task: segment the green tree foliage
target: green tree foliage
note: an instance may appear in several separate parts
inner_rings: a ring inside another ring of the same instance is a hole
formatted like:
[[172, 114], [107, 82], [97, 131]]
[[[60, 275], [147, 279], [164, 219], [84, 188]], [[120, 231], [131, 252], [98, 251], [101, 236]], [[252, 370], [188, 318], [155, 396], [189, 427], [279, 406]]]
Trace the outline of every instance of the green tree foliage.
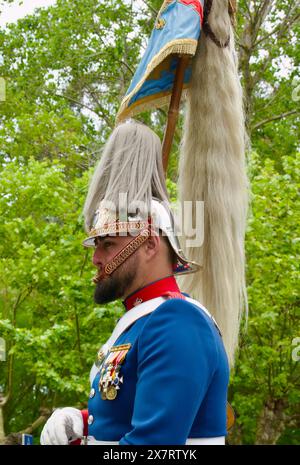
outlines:
[[274, 159], [280, 168], [282, 155], [293, 153], [299, 145], [299, 88], [300, 81], [299, 76], [300, 54], [298, 46], [300, 31], [300, 9], [299, 2], [292, 0], [241, 0], [239, 4], [237, 35], [237, 42], [239, 49], [239, 61], [244, 90], [247, 128], [253, 146], [262, 158], [269, 157]]
[[86, 250], [80, 245], [84, 236], [80, 214], [87, 183], [87, 175], [69, 184], [60, 161], [41, 162], [31, 159], [26, 166], [21, 166], [16, 162], [10, 162], [0, 174], [1, 193], [0, 198], [0, 216], [6, 220], [0, 224], [0, 280], [1, 284], [0, 305], [0, 334], [7, 342], [7, 362], [1, 362], [0, 389], [4, 398], [5, 426], [7, 431], [21, 431], [44, 413], [59, 405], [85, 404], [88, 390], [88, 372], [100, 346], [109, 336], [121, 311], [119, 304], [108, 305], [104, 308], [93, 308], [93, 292], [91, 258], [90, 248]]
[[238, 415], [237, 424], [232, 436], [232, 441], [253, 444], [275, 444], [284, 433], [286, 429], [290, 429], [290, 440], [296, 441], [296, 432], [299, 440], [299, 413], [297, 409], [300, 399], [300, 372], [299, 357], [293, 357], [293, 340], [299, 336], [299, 240], [300, 206], [299, 198], [300, 158], [299, 154], [295, 157], [282, 157], [283, 173], [278, 173], [274, 167], [274, 162], [268, 159], [263, 164], [255, 153], [251, 161], [252, 209], [246, 241], [247, 255], [247, 275], [249, 302], [249, 314], [248, 329], [242, 336], [236, 369], [232, 376], [231, 393], [233, 404]]
[[[6, 100], [0, 102], [0, 306], [0, 334], [7, 342], [7, 361], [0, 363], [0, 443], [5, 434], [32, 427], [36, 436], [52, 408], [63, 405], [85, 406], [88, 389], [88, 372], [100, 343], [106, 340], [123, 309], [119, 303], [94, 308], [91, 257], [80, 245], [84, 235], [81, 213], [90, 173], [113, 126], [116, 113], [145, 47], [162, 0], [58, 0], [54, 6], [42, 9], [0, 30], [0, 76], [6, 82]], [[245, 93], [245, 108], [248, 132], [256, 154], [249, 159], [252, 188], [252, 209], [247, 238], [247, 273], [249, 297], [248, 333], [243, 334], [237, 365], [230, 388], [230, 397], [237, 413], [237, 424], [229, 437], [232, 443], [295, 443], [297, 426], [296, 407], [299, 364], [292, 359], [293, 341], [296, 337], [297, 287], [296, 281], [298, 253], [297, 230], [299, 206], [296, 193], [299, 176], [299, 46], [299, 3], [292, 0], [240, 0], [236, 34], [240, 63], [240, 71]], [[178, 147], [182, 134], [181, 117], [177, 126], [168, 172], [168, 187], [172, 200], [176, 199]], [[166, 109], [140, 115], [139, 119], [148, 124], [162, 137], [166, 118]], [[11, 1], [0, 0], [1, 10]]]
[[89, 167], [99, 155], [100, 146], [114, 126], [115, 115], [120, 101], [125, 93], [134, 71], [144, 33], [141, 36], [141, 26], [146, 23], [126, 1], [113, 0], [96, 2], [92, 0], [58, 0], [55, 6], [45, 9], [39, 9], [35, 15], [31, 15], [9, 26], [7, 30], [0, 31], [0, 44], [4, 58], [0, 73], [7, 81], [7, 97], [2, 116], [3, 125], [0, 133], [2, 162], [17, 159], [26, 161], [33, 155], [37, 160], [58, 158], [62, 159], [67, 168], [75, 174]]

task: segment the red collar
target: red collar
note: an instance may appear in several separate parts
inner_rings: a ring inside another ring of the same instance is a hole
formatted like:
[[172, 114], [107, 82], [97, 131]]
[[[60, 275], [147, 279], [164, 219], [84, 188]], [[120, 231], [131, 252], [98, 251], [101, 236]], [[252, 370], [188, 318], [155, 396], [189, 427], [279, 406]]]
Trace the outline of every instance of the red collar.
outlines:
[[170, 276], [156, 281], [136, 291], [128, 296], [123, 303], [127, 311], [140, 304], [143, 302], [153, 299], [157, 297], [165, 296], [169, 298], [177, 298], [184, 299], [184, 297], [181, 293], [174, 276]]

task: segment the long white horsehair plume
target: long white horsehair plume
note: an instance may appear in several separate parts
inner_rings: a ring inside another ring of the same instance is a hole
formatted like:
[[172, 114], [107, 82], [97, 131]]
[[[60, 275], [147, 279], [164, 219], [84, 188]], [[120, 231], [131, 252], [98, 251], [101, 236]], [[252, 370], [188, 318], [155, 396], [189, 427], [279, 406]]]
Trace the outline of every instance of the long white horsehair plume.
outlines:
[[202, 302], [214, 316], [221, 329], [230, 364], [234, 365], [234, 354], [237, 347], [240, 323], [242, 312], [247, 309], [247, 298], [245, 280], [244, 238], [245, 234], [248, 200], [248, 185], [245, 158], [245, 146], [246, 138], [242, 100], [242, 91], [237, 70], [237, 57], [234, 44], [234, 33], [229, 14], [227, 0], [210, 0], [205, 3], [209, 8], [205, 34], [202, 31], [193, 65], [191, 86], [188, 93], [179, 171], [179, 188], [181, 201], [204, 201], [204, 240], [202, 246], [185, 249], [189, 258], [203, 265], [202, 272], [184, 278], [183, 285], [184, 289]]
[[119, 193], [126, 193], [128, 205], [134, 202], [142, 202], [148, 207], [153, 196], [162, 201], [168, 201], [168, 197], [162, 163], [162, 151], [160, 138], [152, 130], [145, 125], [132, 119], [120, 124], [114, 129], [105, 145], [101, 158], [94, 172], [89, 188], [83, 211], [86, 230], [90, 230], [95, 212], [102, 200], [113, 202], [114, 206], [119, 206]]

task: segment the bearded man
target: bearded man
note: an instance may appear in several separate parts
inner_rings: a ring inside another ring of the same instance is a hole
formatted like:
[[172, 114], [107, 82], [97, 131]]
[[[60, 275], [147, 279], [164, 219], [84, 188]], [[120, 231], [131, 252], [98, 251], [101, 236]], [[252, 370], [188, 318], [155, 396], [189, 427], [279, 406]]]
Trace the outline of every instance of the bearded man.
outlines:
[[[87, 412], [68, 407], [56, 410], [44, 426], [41, 437], [41, 444], [67, 444], [86, 435], [88, 444], [146, 445], [225, 444], [227, 393], [229, 378], [229, 365], [221, 334], [216, 322], [203, 305], [181, 292], [175, 279], [177, 275], [197, 272], [200, 268], [198, 264], [187, 259], [180, 247], [168, 199], [161, 161], [161, 146], [158, 138], [149, 128], [139, 123], [130, 121], [116, 127], [107, 143], [91, 183], [84, 210], [88, 235], [83, 244], [88, 247], [94, 247], [93, 264], [97, 269], [94, 298], [96, 303], [103, 304], [122, 298], [125, 310], [111, 336], [98, 353], [98, 359], [90, 373], [91, 386]], [[120, 195], [125, 193], [127, 201], [125, 210], [120, 207]]]

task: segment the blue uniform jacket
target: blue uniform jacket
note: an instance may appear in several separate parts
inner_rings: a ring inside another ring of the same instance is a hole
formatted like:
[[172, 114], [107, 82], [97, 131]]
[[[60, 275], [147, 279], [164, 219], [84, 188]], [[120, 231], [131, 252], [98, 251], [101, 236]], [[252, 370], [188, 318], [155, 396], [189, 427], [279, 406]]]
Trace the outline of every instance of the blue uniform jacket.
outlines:
[[122, 445], [183, 445], [190, 438], [226, 436], [226, 412], [227, 390], [229, 379], [229, 370], [227, 358], [221, 337], [214, 323], [206, 313], [194, 304], [180, 299], [172, 299], [166, 301], [152, 312], [136, 321], [117, 339], [113, 347], [129, 343], [131, 346], [121, 367], [119, 375], [124, 377], [115, 400], [102, 399], [98, 386], [100, 373], [94, 379], [88, 407], [92, 422], [89, 426], [88, 434], [98, 440], [107, 441], [118, 441]]

